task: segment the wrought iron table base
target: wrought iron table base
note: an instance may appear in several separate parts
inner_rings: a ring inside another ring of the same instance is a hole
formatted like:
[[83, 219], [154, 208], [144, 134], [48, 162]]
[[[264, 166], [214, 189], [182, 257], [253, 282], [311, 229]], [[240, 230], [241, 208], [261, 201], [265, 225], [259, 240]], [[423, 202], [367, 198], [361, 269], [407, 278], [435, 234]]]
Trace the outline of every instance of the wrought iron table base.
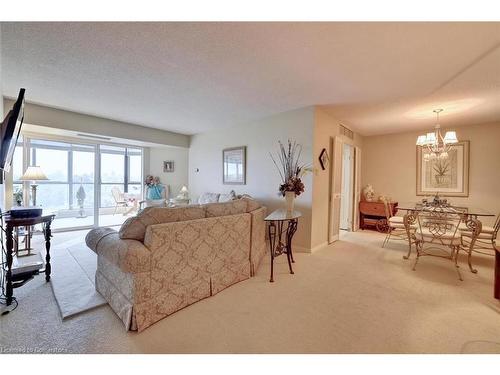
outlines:
[[298, 223], [298, 219], [292, 219], [286, 221], [287, 224], [285, 229], [285, 221], [281, 220], [270, 221], [268, 228], [269, 241], [270, 245], [271, 265], [271, 269], [270, 282], [274, 282], [274, 258], [282, 254], [286, 253], [290, 272], [290, 274], [294, 274], [292, 267], [292, 263], [294, 263], [292, 248], [292, 239], [297, 229]]

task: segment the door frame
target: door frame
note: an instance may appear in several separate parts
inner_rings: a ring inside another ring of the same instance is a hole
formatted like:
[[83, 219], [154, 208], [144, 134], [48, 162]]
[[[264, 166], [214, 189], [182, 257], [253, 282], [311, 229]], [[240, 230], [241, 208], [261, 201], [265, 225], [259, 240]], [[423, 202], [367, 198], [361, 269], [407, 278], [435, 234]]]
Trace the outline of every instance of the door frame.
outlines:
[[[341, 198], [340, 204], [341, 210], [340, 218], [341, 220], [343, 214], [342, 209], [342, 199], [345, 198], [344, 194], [343, 189], [345, 185], [344, 176], [345, 178], [344, 152], [346, 151], [346, 147], [349, 147], [349, 183], [348, 181], [349, 189], [349, 193], [347, 197], [349, 200], [349, 204], [347, 208], [347, 231], [354, 231], [353, 225], [354, 221], [354, 210], [353, 210], [355, 199], [355, 187], [354, 183], [355, 179], [355, 146], [348, 142], [342, 142], [342, 161], [341, 172], [342, 176], [341, 187]], [[340, 219], [340, 221], [341, 226], [343, 225]]]
[[[344, 143], [353, 146], [353, 160], [350, 162], [354, 165], [352, 173], [352, 188], [353, 200], [351, 216], [352, 217], [351, 230], [355, 231], [359, 229], [359, 215], [358, 210], [360, 195], [361, 163], [361, 148], [355, 145], [353, 140], [342, 135], [330, 137], [330, 154], [332, 157], [330, 165], [329, 192], [329, 209], [328, 232], [328, 243], [331, 243], [339, 239], [340, 213], [341, 191], [337, 188], [342, 186], [342, 167], [343, 159], [342, 152]], [[339, 184], [336, 183], [340, 180]]]

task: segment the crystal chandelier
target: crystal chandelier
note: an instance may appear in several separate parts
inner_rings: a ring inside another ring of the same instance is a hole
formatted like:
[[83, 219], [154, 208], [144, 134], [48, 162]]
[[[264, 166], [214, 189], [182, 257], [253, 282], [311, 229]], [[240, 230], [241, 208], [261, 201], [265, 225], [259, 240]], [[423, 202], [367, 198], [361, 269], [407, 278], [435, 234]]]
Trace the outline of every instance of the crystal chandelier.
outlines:
[[452, 144], [454, 144], [458, 142], [455, 131], [450, 131], [446, 132], [445, 136], [443, 137], [440, 130], [439, 115], [444, 109], [436, 109], [432, 111], [436, 114], [437, 118], [434, 132], [430, 132], [425, 135], [418, 136], [416, 144], [423, 147], [426, 152], [424, 154], [424, 160], [426, 161], [438, 159], [446, 159], [450, 150]]

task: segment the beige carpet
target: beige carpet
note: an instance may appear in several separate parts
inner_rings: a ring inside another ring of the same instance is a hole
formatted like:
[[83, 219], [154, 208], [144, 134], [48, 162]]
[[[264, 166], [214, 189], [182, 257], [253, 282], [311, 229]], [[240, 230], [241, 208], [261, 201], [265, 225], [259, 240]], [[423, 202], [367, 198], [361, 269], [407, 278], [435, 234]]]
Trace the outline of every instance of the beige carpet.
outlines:
[[[476, 257], [479, 274], [471, 274], [462, 262], [463, 282], [459, 281], [450, 261], [438, 259], [422, 259], [415, 272], [411, 270], [411, 262], [402, 259], [405, 249], [404, 244], [392, 241], [386, 249], [379, 248], [384, 236], [366, 231], [349, 234], [340, 241], [314, 254], [296, 254], [295, 275], [288, 275], [285, 256], [278, 258], [274, 284], [268, 282], [269, 260], [261, 266], [256, 277], [233, 286], [215, 296], [188, 307], [159, 322], [140, 334], [124, 331], [122, 324], [107, 305], [62, 321], [49, 285], [40, 277], [14, 292], [20, 301], [18, 309], [0, 319], [0, 343], [4, 351], [25, 351], [95, 353], [116, 352], [133, 353], [474, 353], [500, 352], [500, 303], [492, 298], [493, 258]], [[78, 234], [55, 234], [54, 241], [61, 244]], [[84, 232], [79, 234], [82, 241]]]

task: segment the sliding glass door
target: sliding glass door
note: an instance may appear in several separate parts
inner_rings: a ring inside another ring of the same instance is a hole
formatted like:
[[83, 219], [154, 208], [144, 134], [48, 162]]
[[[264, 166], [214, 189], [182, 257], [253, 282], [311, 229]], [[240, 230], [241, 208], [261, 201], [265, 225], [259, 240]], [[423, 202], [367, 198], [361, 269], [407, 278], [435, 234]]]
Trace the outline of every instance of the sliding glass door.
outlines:
[[[29, 162], [25, 163], [24, 170], [30, 165], [36, 165], [40, 167], [49, 180], [37, 181], [37, 204], [43, 208], [45, 213], [56, 213], [56, 218], [53, 224], [53, 229], [64, 229], [94, 226], [95, 222], [94, 213], [94, 196], [95, 162], [96, 146], [58, 141], [29, 138], [25, 138], [22, 145], [15, 150], [22, 154], [25, 147], [30, 152], [24, 156]], [[14, 170], [18, 171], [14, 175], [14, 188], [23, 187], [25, 191], [25, 201], [29, 196], [30, 186], [33, 182], [20, 181], [20, 168], [16, 165], [22, 159], [19, 157], [14, 160]]]
[[[71, 229], [87, 227], [119, 225], [128, 217], [137, 213], [138, 204], [142, 196], [142, 149], [96, 144], [84, 144], [55, 140], [49, 140], [32, 137], [25, 137], [20, 140], [15, 152], [13, 164], [13, 193], [24, 191], [24, 204], [28, 205], [30, 186], [31, 182], [20, 181], [20, 177], [28, 165], [39, 165], [49, 180], [37, 182], [37, 205], [43, 207], [45, 213], [56, 213], [53, 229]], [[14, 194], [14, 206], [19, 198], [19, 194]]]
[[137, 212], [142, 195], [142, 149], [138, 148], [121, 147], [105, 145], [99, 146], [100, 162], [100, 191], [99, 220], [102, 225], [117, 225], [123, 223], [130, 215], [134, 215]]

